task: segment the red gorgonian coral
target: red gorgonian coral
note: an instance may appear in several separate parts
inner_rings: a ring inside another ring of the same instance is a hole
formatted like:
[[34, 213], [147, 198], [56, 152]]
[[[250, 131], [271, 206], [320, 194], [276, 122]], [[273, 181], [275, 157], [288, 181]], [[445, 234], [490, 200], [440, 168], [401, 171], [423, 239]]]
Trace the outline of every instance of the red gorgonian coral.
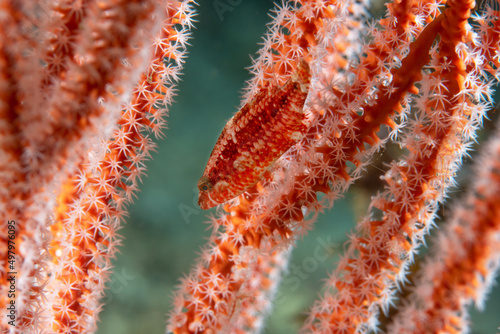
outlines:
[[[253, 333], [261, 330], [295, 240], [309, 231], [320, 212], [331, 207], [364, 172], [374, 156], [390, 142], [398, 143], [404, 153], [384, 171], [384, 189], [373, 197], [366, 218], [360, 221], [341, 260], [325, 284], [321, 297], [312, 307], [301, 331], [305, 333], [364, 333], [378, 330], [380, 310], [386, 312], [393, 302], [398, 285], [403, 283], [416, 253], [433, 224], [436, 211], [453, 182], [453, 178], [492, 105], [493, 87], [500, 77], [500, 13], [498, 0], [477, 5], [472, 1], [397, 1], [387, 4], [386, 16], [374, 23], [367, 18], [365, 1], [287, 1], [278, 6], [256, 62], [241, 106], [248, 104], [264, 87], [284, 87], [305, 59], [310, 67], [310, 82], [303, 111], [312, 117], [302, 139], [288, 150], [255, 186], [225, 204], [212, 221], [214, 231], [199, 260], [177, 290], [166, 331], [177, 333]], [[183, 64], [195, 12], [191, 1], [158, 0], [130, 1], [120, 0], [58, 1], [0, 0], [0, 154], [2, 263], [0, 301], [2, 333], [94, 333], [111, 267], [110, 262], [120, 244], [119, 229], [145, 170], [145, 164], [155, 146], [150, 135], [160, 136]], [[481, 292], [491, 285], [500, 261], [499, 236], [500, 154], [498, 135], [488, 145], [476, 169], [474, 185], [461, 205], [456, 206], [449, 226], [439, 235], [439, 255], [424, 266], [414, 292], [387, 326], [394, 333], [461, 332], [467, 330], [466, 307], [472, 300], [482, 300]], [[298, 93], [292, 88], [282, 94]]]

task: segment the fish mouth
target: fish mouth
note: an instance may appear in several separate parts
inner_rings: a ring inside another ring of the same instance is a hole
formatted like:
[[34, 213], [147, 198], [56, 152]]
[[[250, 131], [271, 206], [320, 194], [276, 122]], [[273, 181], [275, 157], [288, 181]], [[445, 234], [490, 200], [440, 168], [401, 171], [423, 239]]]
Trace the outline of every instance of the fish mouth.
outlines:
[[198, 204], [202, 210], [207, 210], [218, 205], [219, 203], [214, 202], [208, 193], [206, 193], [200, 192], [198, 202]]

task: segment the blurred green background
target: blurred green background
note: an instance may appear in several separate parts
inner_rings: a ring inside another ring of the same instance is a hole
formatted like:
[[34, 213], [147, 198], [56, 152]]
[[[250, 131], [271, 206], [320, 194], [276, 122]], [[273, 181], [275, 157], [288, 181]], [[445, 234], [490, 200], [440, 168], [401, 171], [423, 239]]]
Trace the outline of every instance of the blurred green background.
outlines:
[[[246, 0], [221, 16], [214, 10], [215, 1], [200, 2], [196, 24], [176, 102], [172, 107], [168, 119], [169, 130], [165, 130], [166, 140], [160, 140], [158, 151], [148, 163], [148, 175], [134, 204], [130, 209], [130, 217], [120, 233], [126, 238], [117, 259], [105, 302], [98, 333], [128, 334], [145, 333], [164, 333], [166, 316], [170, 309], [171, 294], [181, 276], [188, 272], [207, 236], [206, 216], [216, 209], [205, 212], [198, 208], [196, 184], [202, 173], [214, 144], [226, 122], [236, 112], [244, 82], [250, 77], [246, 67], [251, 65], [250, 55], [254, 57], [270, 19], [268, 14], [273, 5], [272, 1], [255, 1]], [[322, 281], [332, 269], [348, 233], [357, 217], [354, 212], [364, 214], [374, 187], [379, 185], [377, 177], [360, 181], [343, 200], [337, 202], [332, 210], [321, 216], [313, 231], [298, 243], [293, 253], [291, 268], [298, 265], [304, 273], [299, 283], [292, 278], [285, 280], [279, 293], [281, 297], [266, 325], [265, 333], [295, 333], [304, 319], [304, 314], [318, 294]], [[473, 333], [495, 333], [500, 323], [500, 292], [498, 287], [490, 297], [484, 313], [473, 312]], [[335, 254], [325, 260], [314, 259], [314, 249], [327, 242]]]

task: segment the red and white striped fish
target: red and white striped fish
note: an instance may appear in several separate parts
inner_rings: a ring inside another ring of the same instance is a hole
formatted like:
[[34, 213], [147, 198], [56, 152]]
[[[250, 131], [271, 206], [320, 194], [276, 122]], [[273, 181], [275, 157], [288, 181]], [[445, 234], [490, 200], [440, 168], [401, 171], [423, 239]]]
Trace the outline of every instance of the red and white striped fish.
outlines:
[[261, 89], [253, 99], [244, 106], [228, 121], [216, 143], [203, 174], [198, 183], [199, 195], [198, 203], [202, 209], [208, 209], [232, 199], [246, 191], [257, 183], [272, 166], [275, 161], [304, 136], [310, 124], [303, 109], [308, 94], [310, 82], [310, 69], [306, 61], [302, 60], [287, 82], [283, 86], [271, 85]]

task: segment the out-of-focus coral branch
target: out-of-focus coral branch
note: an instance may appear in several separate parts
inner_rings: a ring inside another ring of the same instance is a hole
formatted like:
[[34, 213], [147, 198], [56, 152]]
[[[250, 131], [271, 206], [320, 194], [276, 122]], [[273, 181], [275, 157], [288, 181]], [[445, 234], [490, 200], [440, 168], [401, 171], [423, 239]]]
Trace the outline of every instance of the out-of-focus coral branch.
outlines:
[[[9, 118], [2, 120], [15, 127], [15, 139], [9, 143], [15, 143], [13, 159], [3, 160], [2, 171], [11, 170], [9, 178], [3, 179], [2, 224], [13, 218], [17, 221], [16, 230], [17, 237], [16, 258], [19, 274], [17, 284], [17, 309], [18, 329], [23, 330], [25, 315], [34, 311], [42, 295], [34, 282], [41, 279], [45, 263], [47, 244], [47, 221], [53, 201], [50, 192], [60, 181], [62, 170], [71, 168], [71, 161], [78, 157], [74, 151], [70, 155], [67, 149], [81, 147], [80, 139], [85, 134], [90, 135], [92, 128], [92, 117], [98, 117], [102, 110], [97, 101], [98, 97], [106, 98], [105, 86], [113, 83], [119, 72], [130, 72], [118, 65], [122, 57], [134, 57], [133, 44], [134, 34], [150, 24], [149, 17], [154, 9], [152, 2], [139, 5], [101, 2], [101, 7], [92, 8], [95, 22], [87, 27], [92, 30], [82, 35], [82, 50], [85, 54], [86, 59], [70, 67], [70, 73], [63, 78], [56, 78], [59, 87], [51, 98], [45, 99], [37, 104], [30, 100], [30, 96], [22, 84], [31, 78], [33, 88], [41, 87], [41, 77], [38, 72], [28, 73], [36, 59], [36, 54], [31, 57], [26, 56], [33, 51], [29, 38], [22, 38], [25, 34], [30, 35], [30, 27], [24, 27], [21, 14], [30, 9], [24, 2], [12, 2], [3, 17], [10, 15], [6, 20], [18, 20], [18, 40], [9, 40], [10, 31], [6, 32], [6, 39], [3, 47], [9, 66], [25, 76], [14, 84], [5, 106], [9, 111]], [[27, 122], [24, 116], [36, 114], [49, 122]], [[2, 310], [6, 310], [7, 293], [2, 293], [1, 298]], [[10, 269], [5, 268], [0, 279], [4, 282]], [[12, 152], [12, 148], [3, 146], [5, 152]], [[3, 315], [1, 322], [5, 323], [8, 319]], [[47, 207], [40, 206], [45, 200]]]
[[[182, 68], [182, 59], [189, 36], [187, 23], [192, 20], [192, 10], [187, 3], [166, 2], [165, 18], [161, 25], [161, 30], [156, 39], [151, 63], [146, 73], [141, 76], [139, 83], [133, 93], [132, 100], [127, 106], [118, 122], [118, 128], [104, 148], [105, 155], [95, 164], [82, 165], [77, 177], [71, 178], [61, 194], [56, 209], [56, 218], [51, 230], [55, 237], [51, 246], [51, 252], [55, 261], [55, 270], [49, 281], [47, 290], [55, 294], [50, 306], [56, 316], [55, 323], [61, 324], [78, 332], [92, 331], [96, 328], [95, 315], [100, 309], [99, 299], [103, 296], [104, 284], [108, 279], [111, 262], [120, 241], [117, 231], [126, 213], [124, 206], [132, 200], [145, 169], [145, 163], [156, 146], [147, 135], [148, 131], [159, 135], [163, 126], [163, 115], [171, 102], [173, 89], [178, 79], [176, 75]], [[68, 309], [67, 315], [62, 313], [61, 309]], [[174, 28], [178, 23], [183, 29]]]
[[[95, 331], [105, 284], [108, 280], [111, 260], [120, 242], [117, 230], [126, 213], [125, 204], [131, 202], [145, 169], [144, 165], [155, 145], [146, 133], [161, 134], [167, 106], [171, 103], [193, 21], [193, 11], [189, 2], [167, 1], [110, 1], [55, 2], [52, 8], [45, 8], [49, 13], [39, 10], [45, 20], [37, 23], [48, 31], [42, 37], [29, 35], [30, 30], [22, 29], [15, 24], [23, 21], [21, 15], [31, 9], [24, 3], [6, 2], [1, 16], [5, 22], [2, 43], [2, 83], [10, 88], [2, 91], [2, 156], [6, 157], [1, 166], [2, 196], [2, 226], [7, 230], [7, 221], [16, 221], [15, 265], [2, 271], [2, 332], [22, 333], [43, 332], [78, 333]], [[7, 310], [7, 273], [17, 270], [16, 294], [14, 314]], [[29, 75], [23, 67], [25, 54], [31, 54], [30, 62], [38, 64]], [[31, 79], [33, 94], [29, 97], [19, 86]], [[142, 70], [140, 80], [131, 97], [132, 88]], [[51, 227], [46, 225], [56, 204]], [[42, 41], [41, 45], [29, 42], [36, 37]], [[2, 258], [7, 258], [7, 249], [2, 249]], [[6, 313], [16, 318], [10, 324]], [[16, 80], [15, 73], [24, 75]], [[54, 194], [60, 193], [55, 204]], [[12, 35], [18, 39], [8, 39]], [[30, 38], [23, 37], [27, 32]]]

